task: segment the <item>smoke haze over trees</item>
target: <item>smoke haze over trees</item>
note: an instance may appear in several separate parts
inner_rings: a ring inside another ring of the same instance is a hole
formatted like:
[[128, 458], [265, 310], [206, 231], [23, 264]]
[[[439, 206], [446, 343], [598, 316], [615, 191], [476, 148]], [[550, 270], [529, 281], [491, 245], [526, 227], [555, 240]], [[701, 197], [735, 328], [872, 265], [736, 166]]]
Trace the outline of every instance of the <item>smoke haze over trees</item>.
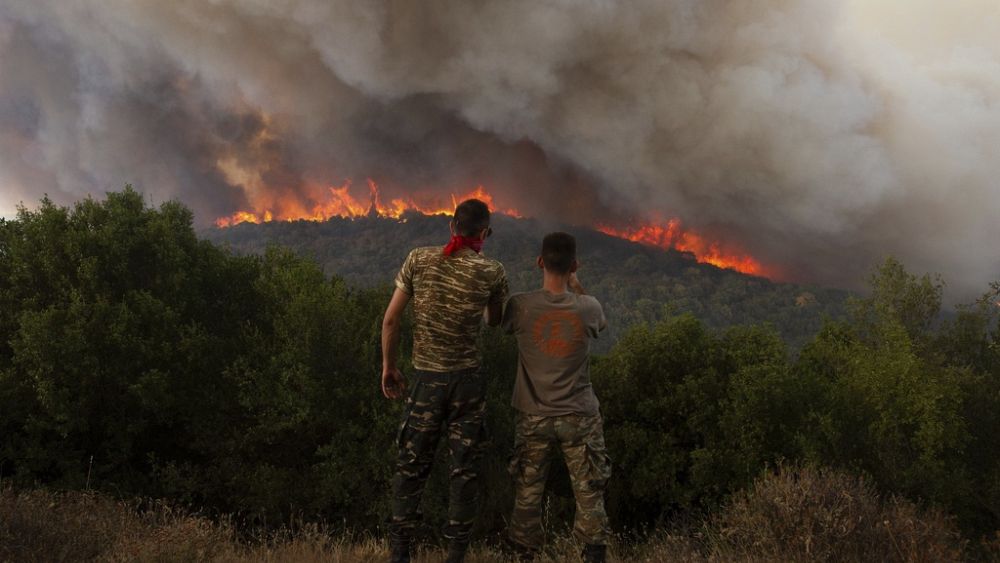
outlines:
[[19, 200], [34, 201], [44, 192], [63, 204], [131, 181], [158, 202], [177, 197], [192, 207], [200, 224], [260, 202], [309, 202], [324, 198], [326, 185], [373, 177], [390, 195], [421, 190], [460, 190], [482, 183], [525, 214], [575, 222], [678, 217], [695, 230], [738, 245], [765, 263], [780, 265], [790, 278], [852, 286], [888, 253], [919, 270], [944, 272], [956, 297], [967, 300], [1000, 272], [999, 161], [993, 154], [1000, 141], [1000, 45], [994, 32], [1000, 22], [1000, 8], [988, 0], [918, 1], [647, 0], [635, 2], [440, 1], [325, 2], [317, 0], [245, 1], [0, 0], [0, 214], [10, 215]]

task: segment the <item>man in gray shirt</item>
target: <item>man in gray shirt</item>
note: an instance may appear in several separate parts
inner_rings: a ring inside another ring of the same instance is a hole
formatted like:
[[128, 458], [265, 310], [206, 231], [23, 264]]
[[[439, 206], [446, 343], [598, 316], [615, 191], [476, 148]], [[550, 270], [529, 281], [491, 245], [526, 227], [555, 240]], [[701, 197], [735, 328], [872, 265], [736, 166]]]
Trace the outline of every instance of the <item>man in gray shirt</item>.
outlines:
[[604, 504], [604, 491], [612, 469], [605, 447], [599, 404], [589, 378], [589, 341], [607, 326], [600, 302], [585, 293], [577, 278], [576, 240], [567, 233], [551, 233], [544, 238], [538, 264], [543, 273], [543, 289], [514, 295], [508, 300], [503, 317], [503, 328], [517, 337], [519, 360], [512, 404], [517, 411], [515, 445], [510, 467], [515, 483], [515, 502], [509, 533], [512, 544], [528, 559], [539, 551], [544, 541], [541, 512], [545, 483], [555, 448], [561, 449], [570, 474], [577, 505], [573, 533], [584, 546], [583, 559], [587, 562], [605, 562], [609, 526]]

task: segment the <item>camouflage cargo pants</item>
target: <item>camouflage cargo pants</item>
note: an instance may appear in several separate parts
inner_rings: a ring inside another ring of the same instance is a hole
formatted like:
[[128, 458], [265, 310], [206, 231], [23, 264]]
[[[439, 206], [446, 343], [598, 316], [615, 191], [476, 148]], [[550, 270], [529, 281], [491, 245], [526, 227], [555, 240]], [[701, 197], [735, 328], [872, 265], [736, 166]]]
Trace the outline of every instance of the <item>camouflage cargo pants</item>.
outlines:
[[476, 369], [458, 372], [442, 373], [416, 371], [397, 436], [398, 456], [393, 485], [392, 517], [389, 525], [391, 540], [397, 543], [408, 542], [421, 519], [421, 497], [433, 463], [439, 439], [446, 432], [450, 459], [449, 519], [443, 534], [455, 545], [467, 545], [478, 506], [478, 481], [484, 438], [485, 392], [484, 378]]
[[511, 520], [509, 533], [512, 541], [531, 550], [538, 550], [544, 542], [544, 531], [542, 527], [542, 500], [549, 469], [556, 447], [561, 449], [571, 478], [576, 504], [574, 535], [580, 543], [605, 546], [610, 533], [604, 502], [605, 486], [611, 474], [611, 463], [605, 448], [601, 415], [585, 416], [580, 415], [540, 416], [518, 413], [516, 421], [515, 450], [511, 460], [510, 469], [515, 485], [515, 504]]

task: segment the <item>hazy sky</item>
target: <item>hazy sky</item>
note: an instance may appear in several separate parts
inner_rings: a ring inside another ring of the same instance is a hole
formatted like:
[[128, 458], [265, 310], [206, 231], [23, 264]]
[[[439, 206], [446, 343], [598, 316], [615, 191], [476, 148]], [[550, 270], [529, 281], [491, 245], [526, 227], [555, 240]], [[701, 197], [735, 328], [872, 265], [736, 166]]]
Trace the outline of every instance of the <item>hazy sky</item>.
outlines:
[[1000, 38], [1000, 3], [974, 0], [796, 0], [475, 1], [179, 0], [0, 0], [0, 213], [9, 214], [18, 200], [34, 202], [45, 192], [63, 204], [131, 182], [154, 199], [179, 198], [194, 209], [200, 222], [261, 205], [308, 206], [345, 178], [376, 178], [389, 193], [461, 190], [482, 182], [509, 205], [533, 215], [586, 223], [608, 220], [681, 218], [686, 225], [744, 249], [796, 279], [857, 287], [873, 265], [892, 253], [914, 270], [943, 273], [957, 299], [972, 296], [1000, 277], [1000, 158]]

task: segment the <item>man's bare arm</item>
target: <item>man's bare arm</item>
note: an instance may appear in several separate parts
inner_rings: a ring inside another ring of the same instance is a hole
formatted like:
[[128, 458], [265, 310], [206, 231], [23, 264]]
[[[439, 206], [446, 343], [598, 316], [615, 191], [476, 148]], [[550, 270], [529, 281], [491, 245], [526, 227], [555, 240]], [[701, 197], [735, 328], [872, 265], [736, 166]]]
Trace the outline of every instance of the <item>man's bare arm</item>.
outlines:
[[405, 387], [405, 379], [397, 366], [398, 352], [400, 337], [400, 329], [404, 312], [411, 295], [397, 288], [394, 292], [383, 318], [381, 339], [382, 345], [383, 364], [381, 382], [383, 394], [388, 398], [393, 399], [401, 398]]

